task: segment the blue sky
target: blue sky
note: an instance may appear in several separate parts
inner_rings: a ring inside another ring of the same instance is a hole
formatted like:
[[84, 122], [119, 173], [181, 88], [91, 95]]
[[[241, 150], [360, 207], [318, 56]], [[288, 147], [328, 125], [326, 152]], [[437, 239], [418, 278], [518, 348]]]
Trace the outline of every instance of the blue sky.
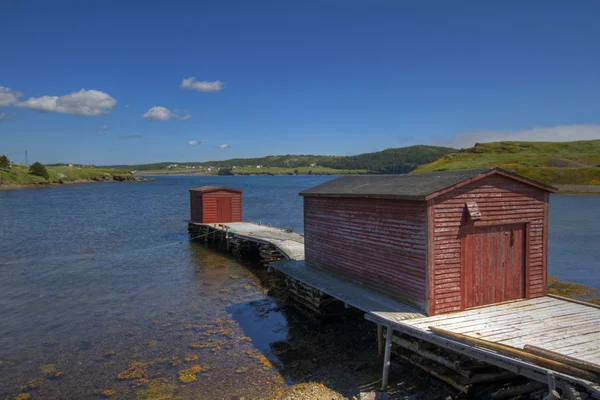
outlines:
[[557, 140], [600, 138], [600, 2], [594, 1], [354, 1], [348, 0], [179, 2], [5, 0], [2, 5], [0, 31], [0, 152], [20, 162], [26, 149], [32, 161], [107, 164], [177, 161], [200, 161], [274, 154], [354, 154], [416, 144], [468, 146], [475, 142], [504, 139]]

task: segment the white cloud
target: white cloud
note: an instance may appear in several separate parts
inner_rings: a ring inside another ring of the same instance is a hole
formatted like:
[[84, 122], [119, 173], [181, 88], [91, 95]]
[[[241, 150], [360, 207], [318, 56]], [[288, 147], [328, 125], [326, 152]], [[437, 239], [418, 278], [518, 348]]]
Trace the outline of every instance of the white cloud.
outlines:
[[89, 116], [93, 116], [102, 115], [110, 111], [117, 103], [116, 99], [101, 91], [80, 89], [80, 91], [71, 93], [63, 96], [44, 96], [36, 98], [32, 97], [25, 101], [15, 104], [19, 107], [28, 108], [36, 111], [45, 112], [53, 112]]
[[4, 112], [0, 113], [0, 122], [5, 121], [9, 121], [17, 118], [17, 114], [13, 112], [14, 113], [7, 113]]
[[97, 134], [99, 136], [105, 136], [106, 134], [106, 132], [100, 131], [98, 131]]
[[12, 105], [18, 103], [20, 99], [23, 95], [23, 93], [17, 91], [6, 87], [0, 86], [0, 107], [4, 107]]
[[184, 89], [188, 89], [203, 92], [217, 92], [223, 90], [225, 84], [219, 80], [213, 81], [197, 81], [195, 77], [191, 77], [182, 80], [180, 87]]
[[190, 140], [188, 143], [189, 145], [194, 146], [198, 145], [202, 143], [207, 142], [207, 140]]
[[168, 109], [160, 106], [156, 106], [151, 108], [144, 114], [141, 116], [150, 120], [165, 121], [173, 118], [185, 120], [191, 118], [191, 114], [187, 114], [183, 116], [181, 116], [174, 112], [172, 112]]
[[218, 146], [217, 147], [217, 148], [222, 149], [230, 148], [230, 145], [228, 144], [223, 144]]
[[96, 128], [99, 130], [108, 130], [112, 128], [112, 126], [107, 124], [103, 124], [105, 125], [101, 125]]
[[150, 108], [143, 116], [144, 118], [152, 120], [159, 120], [164, 121], [169, 119], [175, 116], [175, 114], [174, 114], [166, 108], [164, 107], [157, 106]]
[[514, 131], [490, 131], [468, 132], [462, 132], [455, 135], [451, 139], [442, 140], [443, 144], [456, 148], [466, 148], [471, 147], [478, 143], [505, 141], [542, 141], [553, 142], [600, 139], [600, 125], [562, 125], [551, 127], [539, 127]]

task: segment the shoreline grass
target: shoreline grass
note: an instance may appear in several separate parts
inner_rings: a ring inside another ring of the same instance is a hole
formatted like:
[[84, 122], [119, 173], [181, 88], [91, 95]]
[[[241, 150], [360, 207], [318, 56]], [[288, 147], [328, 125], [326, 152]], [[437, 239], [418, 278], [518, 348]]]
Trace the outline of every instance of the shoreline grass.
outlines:
[[42, 177], [31, 175], [27, 166], [19, 165], [14, 165], [8, 171], [0, 170], [0, 186], [8, 185], [23, 186], [29, 186], [55, 184], [75, 182], [114, 180], [134, 180], [134, 177], [129, 171], [123, 170], [104, 168], [86, 167], [76, 168], [78, 167], [56, 166], [57, 167], [47, 166], [46, 168], [49, 174], [49, 179], [47, 180]]

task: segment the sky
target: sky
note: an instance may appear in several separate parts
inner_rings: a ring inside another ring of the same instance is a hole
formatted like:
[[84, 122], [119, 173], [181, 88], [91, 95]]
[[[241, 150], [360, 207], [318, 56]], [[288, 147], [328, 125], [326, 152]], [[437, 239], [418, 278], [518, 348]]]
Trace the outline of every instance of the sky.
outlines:
[[411, 1], [407, 0], [231, 1], [88, 1], [4, 0], [1, 7], [0, 40], [0, 152], [21, 163], [27, 149], [30, 161], [79, 163], [103, 165], [180, 161], [203, 161], [282, 154], [350, 155], [418, 144], [470, 147], [476, 142], [503, 140], [565, 140], [600, 139], [600, 2], [594, 0], [562, 1]]

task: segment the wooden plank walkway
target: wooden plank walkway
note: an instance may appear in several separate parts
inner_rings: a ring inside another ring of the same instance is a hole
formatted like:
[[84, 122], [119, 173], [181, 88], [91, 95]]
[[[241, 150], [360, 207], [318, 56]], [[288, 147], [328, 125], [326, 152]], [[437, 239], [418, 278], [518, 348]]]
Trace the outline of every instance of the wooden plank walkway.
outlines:
[[402, 302], [339, 277], [325, 270], [311, 266], [302, 261], [288, 260], [270, 263], [270, 267], [363, 311], [366, 319], [388, 327], [389, 331], [397, 331], [488, 363], [544, 383], [548, 383], [548, 376], [552, 374], [558, 380], [583, 385], [596, 398], [600, 398], [600, 385], [541, 367], [522, 360], [502, 355], [486, 349], [467, 345], [443, 338], [434, 334], [428, 327], [436, 327], [473, 337], [522, 349], [527, 344], [539, 347], [600, 365], [600, 307], [549, 296], [535, 299], [517, 301], [473, 309], [461, 312], [428, 317], [418, 310]]
[[346, 280], [339, 277], [327, 271], [309, 265], [302, 261], [293, 261], [289, 260], [270, 263], [269, 267], [277, 270], [292, 278], [317, 289], [324, 293], [337, 299], [351, 306], [363, 311], [393, 314], [398, 318], [405, 319], [426, 317], [423, 313], [416, 309], [404, 303], [375, 291]]
[[600, 364], [600, 308], [555, 297], [545, 297], [482, 307], [465, 311], [429, 317], [414, 307], [370, 289], [339, 277], [325, 270], [308, 265], [302, 261], [281, 261], [269, 264], [274, 268], [293, 278], [302, 282], [388, 323], [399, 323], [432, 335], [430, 326], [522, 349], [527, 344], [536, 346], [596, 364]]
[[294, 232], [288, 232], [283, 229], [245, 222], [237, 222], [239, 223], [207, 224], [193, 223], [194, 225], [205, 226], [218, 230], [225, 231], [240, 238], [263, 244], [269, 244], [278, 249], [280, 253], [289, 259], [294, 260], [304, 260], [304, 238], [301, 234]]
[[543, 383], [548, 381], [549, 374], [553, 374], [556, 379], [582, 385], [596, 398], [600, 399], [600, 385], [595, 383], [544, 368], [519, 359], [502, 355], [490, 350], [460, 343], [437, 336], [428, 328], [433, 327], [473, 337], [522, 349], [527, 344], [539, 347], [588, 362], [600, 364], [600, 307], [557, 297], [546, 296], [541, 298], [517, 301], [471, 309], [466, 311], [416, 319], [403, 319], [403, 312], [366, 312], [365, 318], [402, 333], [415, 337], [528, 377]]
[[[600, 364], [600, 308], [553, 297], [543, 297], [535, 299], [525, 300], [483, 307], [455, 313], [423, 318], [418, 320], [405, 321], [403, 324], [428, 332], [430, 326], [440, 328], [473, 337], [522, 349], [525, 345], [529, 344], [596, 364]], [[393, 318], [393, 313], [385, 318]]]

